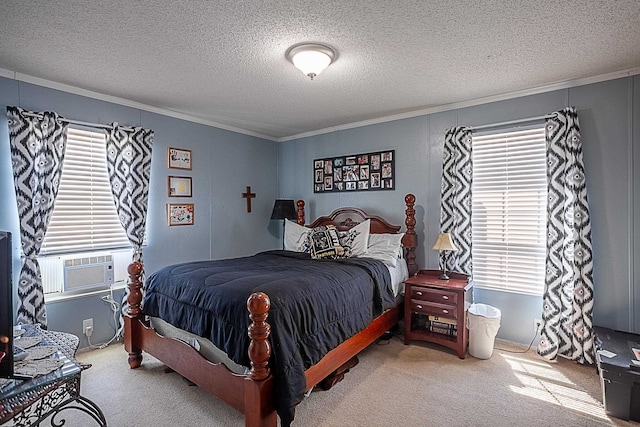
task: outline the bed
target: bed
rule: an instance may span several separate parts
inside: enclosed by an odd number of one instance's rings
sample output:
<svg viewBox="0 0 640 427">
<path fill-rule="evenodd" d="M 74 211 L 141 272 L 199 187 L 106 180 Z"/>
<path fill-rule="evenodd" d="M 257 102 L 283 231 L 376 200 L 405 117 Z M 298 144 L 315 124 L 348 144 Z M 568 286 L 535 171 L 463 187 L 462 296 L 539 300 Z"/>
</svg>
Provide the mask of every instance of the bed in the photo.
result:
<svg viewBox="0 0 640 427">
<path fill-rule="evenodd" d="M 279 415 L 282 425 L 289 425 L 293 418 L 293 410 L 302 398 L 301 394 L 319 384 L 330 385 L 341 379 L 346 371 L 355 364 L 357 354 L 396 324 L 402 312 L 401 299 L 391 301 L 384 293 L 387 285 L 374 285 L 387 282 L 389 274 L 378 266 L 382 263 L 358 257 L 335 261 L 315 260 L 315 264 L 322 266 L 323 275 L 339 281 L 338 285 L 329 283 L 327 289 L 307 295 L 304 290 L 323 285 L 319 276 L 307 277 L 308 272 L 317 268 L 309 265 L 308 255 L 287 251 L 270 251 L 241 259 L 189 263 L 165 268 L 177 283 L 188 281 L 193 288 L 175 290 L 173 282 L 162 282 L 160 278 L 164 273 L 160 271 L 150 276 L 143 309 L 142 264 L 133 262 L 128 269 L 130 277 L 128 307 L 125 319 L 125 348 L 131 369 L 141 366 L 143 350 L 152 355 L 175 371 L 244 414 L 246 426 L 276 426 Z M 370 215 L 357 208 L 341 208 L 312 222 L 307 228 L 327 226 L 344 234 L 366 223 L 372 235 L 386 236 L 399 233 L 402 227 L 392 225 L 379 216 Z M 176 317 L 164 322 L 178 329 L 197 320 L 191 330 L 207 339 L 236 365 L 206 357 L 198 346 L 185 339 L 173 338 L 152 319 L 170 317 L 172 312 Z M 415 250 L 416 246 L 414 196 L 409 193 L 405 198 L 405 230 L 402 236 L 402 253 L 410 276 L 416 273 Z M 362 311 L 352 314 L 348 305 L 362 307 L 353 296 L 331 299 L 336 308 L 322 299 L 324 294 L 345 295 L 341 275 L 350 279 L 363 273 L 374 286 L 356 285 L 356 279 L 349 283 L 358 295 L 373 299 Z M 187 304 L 176 306 L 181 298 L 188 301 L 205 300 L 207 307 L 215 306 L 218 313 L 244 312 L 243 317 L 223 322 L 206 319 L 207 315 L 185 312 Z M 316 306 L 350 320 L 333 327 L 334 317 L 324 323 L 332 327 L 323 329 L 316 328 Z M 304 201 L 297 201 L 297 224 L 304 226 Z M 221 276 L 227 276 L 234 285 L 209 286 Z M 283 292 L 283 288 L 291 288 L 295 297 Z M 337 301 L 348 301 L 343 308 Z M 190 323 L 180 323 L 187 316 Z"/>
</svg>

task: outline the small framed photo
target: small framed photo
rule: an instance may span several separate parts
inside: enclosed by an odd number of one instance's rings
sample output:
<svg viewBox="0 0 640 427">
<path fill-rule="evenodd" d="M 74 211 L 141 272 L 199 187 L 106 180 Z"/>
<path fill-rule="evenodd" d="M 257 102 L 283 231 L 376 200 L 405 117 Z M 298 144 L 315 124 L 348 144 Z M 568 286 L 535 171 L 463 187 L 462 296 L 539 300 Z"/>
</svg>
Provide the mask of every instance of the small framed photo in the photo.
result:
<svg viewBox="0 0 640 427">
<path fill-rule="evenodd" d="M 333 180 L 332 176 L 328 176 L 326 177 L 325 178 L 324 185 L 324 189 L 327 190 L 331 190 L 333 186 Z"/>
<path fill-rule="evenodd" d="M 167 221 L 169 226 L 188 225 L 194 225 L 194 203 L 189 203 L 187 204 L 167 204 Z"/>
<path fill-rule="evenodd" d="M 192 170 L 192 151 L 187 149 L 168 147 L 168 167 L 174 169 L 179 169 Z"/>
<path fill-rule="evenodd" d="M 168 176 L 168 196 L 173 197 L 192 197 L 192 178 L 183 176 Z"/>
</svg>

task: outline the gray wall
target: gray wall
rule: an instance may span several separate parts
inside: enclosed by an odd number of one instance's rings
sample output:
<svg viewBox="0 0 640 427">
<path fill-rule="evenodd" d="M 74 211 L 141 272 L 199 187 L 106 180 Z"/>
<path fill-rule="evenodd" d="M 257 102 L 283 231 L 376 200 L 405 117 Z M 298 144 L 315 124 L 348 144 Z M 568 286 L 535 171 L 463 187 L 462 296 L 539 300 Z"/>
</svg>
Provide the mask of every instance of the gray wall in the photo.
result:
<svg viewBox="0 0 640 427">
<path fill-rule="evenodd" d="M 147 271 L 151 272 L 167 264 L 196 259 L 213 259 L 254 254 L 258 251 L 280 248 L 279 226 L 269 219 L 277 191 L 277 143 L 270 141 L 120 105 L 0 77 L 0 107 L 3 112 L 8 104 L 35 111 L 52 110 L 69 119 L 105 124 L 116 121 L 123 125 L 140 126 L 153 129 L 155 133 L 154 140 L 147 226 L 148 246 L 144 248 L 144 259 Z M 113 319 L 109 307 L 98 295 L 57 302 L 47 303 L 48 321 L 50 329 L 74 333 L 81 337 L 81 346 L 88 345 L 82 333 L 82 319 L 94 317 L 94 333 L 92 343 L 107 341 L 114 333 Z M 14 236 L 14 285 L 20 268 L 19 251 L 19 227 L 11 167 L 6 114 L 0 115 L 0 229 L 11 231 Z M 194 226 L 170 227 L 166 226 L 166 205 L 170 202 L 195 202 Z M 176 199 L 167 197 L 167 175 L 187 175 L 193 177 L 193 199 Z M 167 169 L 167 152 L 169 146 L 191 149 L 193 154 L 193 171 Z M 252 213 L 246 213 L 246 200 L 240 196 L 249 185 L 258 196 L 252 201 Z M 122 295 L 121 291 L 115 293 L 115 299 L 119 301 Z"/>
<path fill-rule="evenodd" d="M 582 134 L 589 200 L 592 218 L 594 253 L 595 305 L 594 322 L 599 325 L 632 332 L 640 332 L 640 260 L 634 249 L 639 247 L 640 207 L 640 146 L 637 129 L 640 124 L 640 92 L 636 76 L 481 105 L 330 133 L 281 143 L 279 155 L 281 168 L 279 174 L 280 196 L 306 200 L 308 217 L 328 212 L 340 206 L 360 206 L 371 213 L 379 214 L 399 224 L 403 223 L 404 195 L 410 192 L 416 195 L 416 229 L 420 243 L 417 253 L 418 264 L 423 268 L 438 268 L 437 253 L 429 249 L 439 233 L 440 181 L 443 143 L 445 130 L 456 125 L 477 126 L 543 115 L 572 105 L 578 109 Z M 396 149 L 396 191 L 313 194 L 312 160 L 319 158 L 362 153 L 382 149 Z M 501 328 L 497 337 L 528 344 L 533 337 L 533 319 L 541 317 L 542 297 L 475 289 L 475 301 L 499 307 L 502 312 Z"/>
<path fill-rule="evenodd" d="M 635 249 L 640 245 L 640 129 L 640 75 L 530 96 L 335 132 L 277 144 L 269 141 L 65 92 L 0 78 L 0 106 L 13 105 L 36 111 L 53 110 L 66 117 L 89 122 L 144 126 L 155 130 L 148 221 L 148 243 L 144 256 L 148 272 L 170 263 L 196 259 L 233 257 L 281 247 L 281 224 L 269 219 L 275 197 L 305 199 L 308 219 L 327 213 L 340 206 L 358 206 L 403 225 L 405 193 L 416 194 L 416 229 L 419 241 L 417 259 L 422 268 L 437 268 L 437 254 L 429 249 L 439 231 L 440 178 L 444 130 L 457 125 L 481 125 L 546 114 L 569 105 L 577 106 L 581 126 L 593 228 L 596 295 L 594 321 L 599 325 L 640 333 L 640 257 Z M 312 159 L 381 150 L 396 149 L 396 191 L 313 194 Z M 527 344 L 532 339 L 532 319 L 540 317 L 542 303 L 539 297 L 476 289 L 475 300 L 502 309 L 501 338 Z M 82 335 L 82 318 L 94 317 L 94 343 L 109 339 L 113 332 L 111 313 L 99 295 L 48 304 L 50 328 Z M 192 175 L 195 207 L 195 225 L 187 227 L 166 227 L 165 206 L 171 199 L 167 197 L 166 178 L 169 174 Z M 6 116 L 0 113 L 0 229 L 12 231 L 18 237 L 18 224 L 10 161 Z M 186 173 L 166 168 L 168 146 L 193 149 L 194 169 Z M 246 213 L 246 201 L 239 196 L 248 184 L 257 195 L 251 213 Z M 14 238 L 14 277 L 19 270 L 18 238 Z"/>
</svg>

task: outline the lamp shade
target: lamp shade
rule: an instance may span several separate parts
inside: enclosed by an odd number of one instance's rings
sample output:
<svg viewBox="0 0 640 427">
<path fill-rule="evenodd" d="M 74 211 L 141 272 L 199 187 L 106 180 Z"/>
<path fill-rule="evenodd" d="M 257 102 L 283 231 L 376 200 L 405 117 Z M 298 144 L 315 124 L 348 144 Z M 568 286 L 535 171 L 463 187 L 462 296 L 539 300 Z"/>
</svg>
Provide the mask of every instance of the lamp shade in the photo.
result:
<svg viewBox="0 0 640 427">
<path fill-rule="evenodd" d="M 450 233 L 440 233 L 437 240 L 432 249 L 442 251 L 442 250 L 449 251 L 456 251 L 459 249 L 453 244 Z"/>
<path fill-rule="evenodd" d="M 271 219 L 296 219 L 296 214 L 294 200 L 284 199 L 276 199 L 274 205 L 271 217 Z"/>
</svg>

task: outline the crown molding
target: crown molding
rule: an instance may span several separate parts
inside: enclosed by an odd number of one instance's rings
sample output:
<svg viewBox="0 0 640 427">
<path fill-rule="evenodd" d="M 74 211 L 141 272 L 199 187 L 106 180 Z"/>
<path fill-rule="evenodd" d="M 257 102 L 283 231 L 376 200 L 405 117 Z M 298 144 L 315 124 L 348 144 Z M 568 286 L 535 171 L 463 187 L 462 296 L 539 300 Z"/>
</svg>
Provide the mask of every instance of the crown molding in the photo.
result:
<svg viewBox="0 0 640 427">
<path fill-rule="evenodd" d="M 278 141 L 275 137 L 220 123 L 196 117 L 186 114 L 141 103 L 130 100 L 72 86 L 37 77 L 0 68 L 0 77 L 4 77 L 19 81 L 62 91 L 74 94 L 138 109 L 167 116 L 192 122 L 263 139 L 274 141 Z"/>
<path fill-rule="evenodd" d="M 600 75 L 577 79 L 568 80 L 518 91 L 448 104 L 391 115 L 385 116 L 378 118 L 344 124 L 284 137 L 278 138 L 277 142 L 283 142 L 305 138 L 342 130 L 346 130 L 361 127 L 410 118 L 479 105 L 548 92 L 558 90 L 611 80 L 640 74 L 640 67 L 636 67 Z"/>
<path fill-rule="evenodd" d="M 0 77 L 7 78 L 63 91 L 163 115 L 263 139 L 276 142 L 285 142 L 324 134 L 339 131 L 421 116 L 521 97 L 596 83 L 640 74 L 640 67 L 629 69 L 588 77 L 563 81 L 518 91 L 421 109 L 350 123 L 325 128 L 278 138 L 236 127 L 153 106 L 60 83 L 37 77 L 0 68 Z"/>
</svg>

